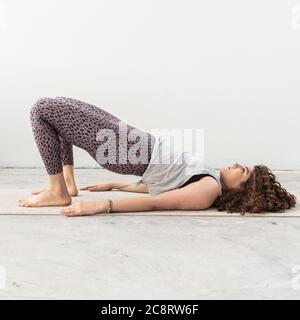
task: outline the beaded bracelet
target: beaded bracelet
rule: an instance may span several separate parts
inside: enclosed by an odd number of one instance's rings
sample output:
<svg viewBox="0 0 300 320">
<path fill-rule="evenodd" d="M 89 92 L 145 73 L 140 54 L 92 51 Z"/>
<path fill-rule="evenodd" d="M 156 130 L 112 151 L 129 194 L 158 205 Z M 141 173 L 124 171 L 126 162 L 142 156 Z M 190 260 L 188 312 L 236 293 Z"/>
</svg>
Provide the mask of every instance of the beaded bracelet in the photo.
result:
<svg viewBox="0 0 300 320">
<path fill-rule="evenodd" d="M 108 201 L 108 207 L 106 213 L 108 213 L 108 214 L 112 212 L 112 200 L 111 199 L 107 199 Z"/>
</svg>

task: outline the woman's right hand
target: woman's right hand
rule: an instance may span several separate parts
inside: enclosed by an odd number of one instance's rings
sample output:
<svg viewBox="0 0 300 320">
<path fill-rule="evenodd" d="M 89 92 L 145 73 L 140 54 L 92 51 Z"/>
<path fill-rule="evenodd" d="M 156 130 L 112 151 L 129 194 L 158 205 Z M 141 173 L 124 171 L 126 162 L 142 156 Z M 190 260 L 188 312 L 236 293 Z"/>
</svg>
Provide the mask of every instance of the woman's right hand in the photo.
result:
<svg viewBox="0 0 300 320">
<path fill-rule="evenodd" d="M 113 186 L 112 183 L 100 183 L 100 184 L 85 186 L 80 188 L 80 190 L 90 191 L 91 192 L 108 191 L 112 190 Z"/>
</svg>

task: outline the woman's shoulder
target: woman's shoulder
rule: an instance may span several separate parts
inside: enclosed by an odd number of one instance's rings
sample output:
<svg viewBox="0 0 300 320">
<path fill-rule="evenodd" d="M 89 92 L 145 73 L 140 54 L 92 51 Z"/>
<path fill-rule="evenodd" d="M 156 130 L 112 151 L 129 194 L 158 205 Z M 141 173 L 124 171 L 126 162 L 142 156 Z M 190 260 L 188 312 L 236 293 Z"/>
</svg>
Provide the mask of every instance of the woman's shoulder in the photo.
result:
<svg viewBox="0 0 300 320">
<path fill-rule="evenodd" d="M 220 192 L 220 188 L 218 183 L 213 177 L 209 176 L 205 176 L 200 180 L 192 183 L 188 185 L 181 189 L 184 193 L 186 197 L 186 201 L 191 201 L 194 207 L 200 209 L 206 209 L 212 206 L 218 196 Z"/>
<path fill-rule="evenodd" d="M 212 196 L 210 197 L 215 197 L 215 198 L 220 195 L 221 191 L 221 188 L 220 184 L 213 176 L 207 175 L 200 180 L 196 182 L 195 182 L 200 188 L 204 190 L 206 194 L 210 194 Z"/>
</svg>

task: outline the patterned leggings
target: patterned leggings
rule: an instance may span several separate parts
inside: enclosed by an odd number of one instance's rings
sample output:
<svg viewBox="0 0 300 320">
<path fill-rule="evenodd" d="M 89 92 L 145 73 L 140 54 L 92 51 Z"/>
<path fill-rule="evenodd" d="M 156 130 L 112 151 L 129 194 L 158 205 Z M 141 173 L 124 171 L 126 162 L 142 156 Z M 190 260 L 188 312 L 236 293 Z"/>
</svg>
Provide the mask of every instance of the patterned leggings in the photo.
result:
<svg viewBox="0 0 300 320">
<path fill-rule="evenodd" d="M 142 176 L 147 167 L 151 157 L 155 140 L 155 137 L 148 133 L 124 123 L 118 118 L 106 111 L 93 105 L 74 99 L 60 96 L 53 98 L 41 98 L 31 107 L 30 118 L 34 137 L 48 174 L 51 175 L 62 173 L 62 165 L 73 165 L 73 145 L 85 150 L 99 163 L 105 168 L 116 173 Z M 108 144 L 108 139 L 101 141 L 103 137 L 99 139 L 97 135 L 101 129 L 109 130 L 116 136 L 114 146 Z M 138 144 L 141 148 L 136 149 L 135 156 L 136 160 L 142 153 L 147 161 L 134 162 L 129 159 Z M 119 124 L 127 126 L 127 135 L 120 140 Z M 134 129 L 135 136 L 141 136 L 133 141 L 128 135 Z M 99 156 L 99 147 L 103 149 L 107 148 L 106 152 Z M 116 150 L 110 154 L 108 150 Z"/>
</svg>

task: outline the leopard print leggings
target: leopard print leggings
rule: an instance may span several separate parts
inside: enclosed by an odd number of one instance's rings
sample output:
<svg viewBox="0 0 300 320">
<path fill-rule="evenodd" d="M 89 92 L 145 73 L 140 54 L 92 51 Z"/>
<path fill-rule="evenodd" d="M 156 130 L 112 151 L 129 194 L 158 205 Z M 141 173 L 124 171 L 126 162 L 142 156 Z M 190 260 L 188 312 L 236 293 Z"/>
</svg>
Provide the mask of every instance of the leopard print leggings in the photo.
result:
<svg viewBox="0 0 300 320">
<path fill-rule="evenodd" d="M 34 137 L 39 151 L 46 168 L 48 174 L 51 175 L 57 174 L 62 172 L 63 165 L 73 165 L 73 145 L 85 150 L 100 164 L 105 168 L 116 173 L 142 176 L 146 169 L 150 160 L 155 141 L 155 137 L 148 133 L 127 124 L 108 112 L 96 106 L 71 98 L 63 97 L 59 96 L 54 98 L 41 98 L 31 107 L 30 118 Z M 115 151 L 113 159 L 110 159 L 108 148 L 101 158 L 97 152 L 101 147 L 107 147 L 108 140 L 104 141 L 96 137 L 100 129 L 112 130 L 116 137 L 115 144 Z M 143 142 L 138 144 L 143 147 L 137 149 L 135 153 L 137 159 L 142 153 L 147 161 L 131 161 L 129 156 L 135 149 L 139 140 Z M 124 139 L 120 139 L 120 133 L 119 128 L 120 122 L 127 127 L 127 134 Z M 139 135 L 139 139 L 133 140 L 127 136 L 134 129 L 135 136 Z M 119 161 L 121 155 L 125 160 Z"/>
</svg>

